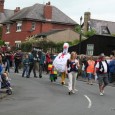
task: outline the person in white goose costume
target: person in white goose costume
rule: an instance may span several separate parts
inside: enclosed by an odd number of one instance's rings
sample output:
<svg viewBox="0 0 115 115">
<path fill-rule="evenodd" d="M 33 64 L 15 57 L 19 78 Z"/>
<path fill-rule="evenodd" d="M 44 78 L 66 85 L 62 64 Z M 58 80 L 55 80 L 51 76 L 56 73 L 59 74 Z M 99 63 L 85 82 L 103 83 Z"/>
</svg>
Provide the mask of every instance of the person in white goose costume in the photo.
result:
<svg viewBox="0 0 115 115">
<path fill-rule="evenodd" d="M 64 43 L 63 48 L 63 52 L 59 53 L 57 57 L 54 59 L 53 64 L 56 70 L 61 73 L 61 84 L 64 85 L 65 83 L 66 72 L 66 68 L 67 60 L 70 59 L 70 53 L 68 53 L 69 44 L 68 43 Z"/>
</svg>

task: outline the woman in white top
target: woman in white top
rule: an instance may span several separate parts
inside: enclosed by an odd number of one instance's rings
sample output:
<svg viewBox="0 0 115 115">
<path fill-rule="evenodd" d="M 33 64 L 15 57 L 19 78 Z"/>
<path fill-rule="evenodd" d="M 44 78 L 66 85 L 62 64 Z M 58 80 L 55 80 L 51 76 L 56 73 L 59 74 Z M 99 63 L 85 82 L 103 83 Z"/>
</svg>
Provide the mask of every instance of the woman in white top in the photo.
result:
<svg viewBox="0 0 115 115">
<path fill-rule="evenodd" d="M 79 61 L 75 58 L 77 58 L 77 56 L 76 52 L 72 52 L 70 57 L 71 58 L 67 60 L 67 67 L 66 65 L 67 69 L 67 72 L 69 80 L 68 86 L 69 92 L 69 96 L 71 93 L 75 93 L 76 82 L 76 78 L 78 73 Z"/>
</svg>

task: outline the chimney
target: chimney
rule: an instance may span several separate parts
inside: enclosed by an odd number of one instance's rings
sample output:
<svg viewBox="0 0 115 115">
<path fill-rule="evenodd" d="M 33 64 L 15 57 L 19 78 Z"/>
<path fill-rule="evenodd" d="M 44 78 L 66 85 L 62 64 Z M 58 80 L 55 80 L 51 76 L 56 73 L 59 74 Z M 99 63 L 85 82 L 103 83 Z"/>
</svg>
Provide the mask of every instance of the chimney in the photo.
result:
<svg viewBox="0 0 115 115">
<path fill-rule="evenodd" d="M 52 7 L 50 2 L 46 3 L 46 5 L 44 7 L 44 16 L 46 20 L 51 20 L 52 18 Z"/>
<path fill-rule="evenodd" d="M 20 11 L 20 7 L 16 7 L 15 11 L 14 9 L 14 14 L 15 14 Z"/>
<path fill-rule="evenodd" d="M 83 27 L 84 33 L 88 31 L 90 18 L 91 14 L 90 12 L 85 12 L 84 15 L 84 29 Z"/>
<path fill-rule="evenodd" d="M 0 12 L 4 13 L 4 4 L 5 0 L 0 0 Z"/>
</svg>

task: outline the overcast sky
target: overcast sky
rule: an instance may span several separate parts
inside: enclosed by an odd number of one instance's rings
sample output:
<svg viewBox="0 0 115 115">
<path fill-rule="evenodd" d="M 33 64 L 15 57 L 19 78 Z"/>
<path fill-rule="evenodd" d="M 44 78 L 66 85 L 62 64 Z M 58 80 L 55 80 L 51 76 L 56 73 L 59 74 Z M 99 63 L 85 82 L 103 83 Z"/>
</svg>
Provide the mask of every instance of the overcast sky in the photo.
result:
<svg viewBox="0 0 115 115">
<path fill-rule="evenodd" d="M 15 9 L 16 7 L 20 7 L 21 9 L 25 7 L 31 6 L 37 3 L 44 4 L 42 3 L 47 3 L 49 1 L 51 2 L 51 5 L 55 6 L 60 9 L 60 10 L 66 14 L 78 23 L 80 22 L 80 17 L 84 15 L 84 12 L 88 11 L 91 12 L 91 18 L 94 19 L 98 19 L 102 20 L 113 21 L 115 22 L 115 0 L 9 0 L 5 0 L 5 9 Z"/>
</svg>

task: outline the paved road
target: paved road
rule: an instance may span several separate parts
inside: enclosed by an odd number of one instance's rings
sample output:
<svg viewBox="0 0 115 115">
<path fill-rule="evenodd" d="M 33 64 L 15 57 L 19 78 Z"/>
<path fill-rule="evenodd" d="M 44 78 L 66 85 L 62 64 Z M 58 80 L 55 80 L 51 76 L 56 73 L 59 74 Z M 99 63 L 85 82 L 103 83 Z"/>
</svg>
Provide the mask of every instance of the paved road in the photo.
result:
<svg viewBox="0 0 115 115">
<path fill-rule="evenodd" d="M 105 96 L 100 96 L 99 94 L 98 87 L 97 83 L 91 86 L 85 83 L 87 82 L 77 81 L 77 87 L 75 87 L 79 90 L 73 95 L 69 96 L 68 93 L 67 87 L 65 86 L 60 85 L 58 80 L 56 83 L 51 83 L 46 74 L 42 79 L 36 78 L 29 78 L 29 79 L 21 77 L 21 74 L 18 74 L 10 73 L 10 75 L 12 79 L 13 90 L 13 95 L 9 96 L 6 98 L 0 101 L 0 115 L 115 115 L 115 88 L 113 87 L 108 86 L 105 91 Z"/>
</svg>

